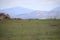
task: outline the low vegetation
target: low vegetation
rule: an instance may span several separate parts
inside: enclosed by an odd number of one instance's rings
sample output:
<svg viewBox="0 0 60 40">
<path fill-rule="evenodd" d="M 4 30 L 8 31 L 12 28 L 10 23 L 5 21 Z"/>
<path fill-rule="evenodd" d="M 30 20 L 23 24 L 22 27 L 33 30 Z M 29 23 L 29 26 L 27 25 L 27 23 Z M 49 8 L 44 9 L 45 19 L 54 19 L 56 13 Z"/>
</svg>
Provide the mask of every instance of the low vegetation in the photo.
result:
<svg viewBox="0 0 60 40">
<path fill-rule="evenodd" d="M 29 20 L 17 20 L 13 19 L 15 20 L 11 20 L 7 19 L 9 20 L 0 21 L 0 40 L 60 40 L 60 19 L 55 20 L 53 19 L 46 19 L 42 20 L 41 18 L 41 20 L 37 19 L 38 20 L 33 19 Z"/>
</svg>

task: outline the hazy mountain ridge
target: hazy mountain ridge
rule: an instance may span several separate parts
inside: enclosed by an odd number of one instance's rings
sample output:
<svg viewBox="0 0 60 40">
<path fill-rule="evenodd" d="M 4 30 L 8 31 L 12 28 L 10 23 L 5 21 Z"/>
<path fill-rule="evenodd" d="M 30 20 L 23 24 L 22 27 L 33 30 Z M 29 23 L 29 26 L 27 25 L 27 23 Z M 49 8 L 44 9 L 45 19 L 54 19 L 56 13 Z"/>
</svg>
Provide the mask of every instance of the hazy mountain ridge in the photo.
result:
<svg viewBox="0 0 60 40">
<path fill-rule="evenodd" d="M 46 18 L 43 16 L 46 16 L 45 12 L 46 14 L 46 11 L 33 11 L 33 12 L 26 14 L 21 14 L 17 15 L 17 17 L 26 18 Z"/>
<path fill-rule="evenodd" d="M 10 8 L 2 10 L 0 12 L 6 13 L 13 17 L 16 17 L 16 15 L 27 13 L 29 13 L 33 11 L 32 9 L 29 9 L 21 7 L 13 7 L 15 8 Z"/>
<path fill-rule="evenodd" d="M 48 12 L 49 17 L 50 16 L 49 18 L 56 18 L 60 19 L 60 7 L 58 7 Z M 50 14 L 51 15 L 49 15 L 49 14 Z"/>
<path fill-rule="evenodd" d="M 36 18 L 40 19 L 51 18 L 60 18 L 60 7 L 58 7 L 50 11 L 46 11 L 34 10 L 29 9 L 21 7 L 14 7 L 16 8 L 11 8 L 3 10 L 1 11 L 7 13 L 10 15 L 12 15 L 12 17 L 19 18 L 27 18 L 25 19 L 30 18 Z"/>
</svg>

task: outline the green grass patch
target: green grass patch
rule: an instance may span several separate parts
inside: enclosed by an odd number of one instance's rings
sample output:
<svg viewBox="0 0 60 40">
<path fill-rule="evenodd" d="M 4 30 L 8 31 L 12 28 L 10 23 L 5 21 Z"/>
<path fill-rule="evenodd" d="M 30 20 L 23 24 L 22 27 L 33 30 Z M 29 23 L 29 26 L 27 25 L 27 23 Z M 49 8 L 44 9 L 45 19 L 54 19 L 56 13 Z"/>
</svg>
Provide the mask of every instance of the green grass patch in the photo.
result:
<svg viewBox="0 0 60 40">
<path fill-rule="evenodd" d="M 60 19 L 55 20 L 51 19 L 39 20 L 34 20 L 36 19 L 32 20 L 8 20 L 0 21 L 0 40 L 60 40 Z"/>
</svg>

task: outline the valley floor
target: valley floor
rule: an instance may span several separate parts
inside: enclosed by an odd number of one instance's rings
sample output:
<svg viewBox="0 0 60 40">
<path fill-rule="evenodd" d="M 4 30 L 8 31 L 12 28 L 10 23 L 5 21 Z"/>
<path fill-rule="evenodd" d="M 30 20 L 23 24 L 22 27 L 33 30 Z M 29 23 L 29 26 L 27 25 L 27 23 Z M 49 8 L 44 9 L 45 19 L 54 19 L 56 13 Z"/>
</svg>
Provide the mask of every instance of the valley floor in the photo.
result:
<svg viewBox="0 0 60 40">
<path fill-rule="evenodd" d="M 37 20 L 33 19 L 35 20 L 29 19 L 31 20 L 8 20 L 0 21 L 0 40 L 60 40 L 60 19 L 55 20 L 51 19 L 40 20 L 36 19 Z"/>
</svg>

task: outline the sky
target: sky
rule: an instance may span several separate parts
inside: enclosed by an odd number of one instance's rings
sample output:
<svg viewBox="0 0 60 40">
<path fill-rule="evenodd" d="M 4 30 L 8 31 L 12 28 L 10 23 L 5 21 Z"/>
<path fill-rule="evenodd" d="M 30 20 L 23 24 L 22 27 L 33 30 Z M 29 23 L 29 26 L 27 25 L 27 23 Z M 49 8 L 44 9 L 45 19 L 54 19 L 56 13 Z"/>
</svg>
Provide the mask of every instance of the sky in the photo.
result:
<svg viewBox="0 0 60 40">
<path fill-rule="evenodd" d="M 37 10 L 47 11 L 51 10 L 56 7 L 60 7 L 60 0 L 0 0 L 0 9 L 5 9 L 15 7 L 22 7 L 30 9 Z"/>
</svg>

